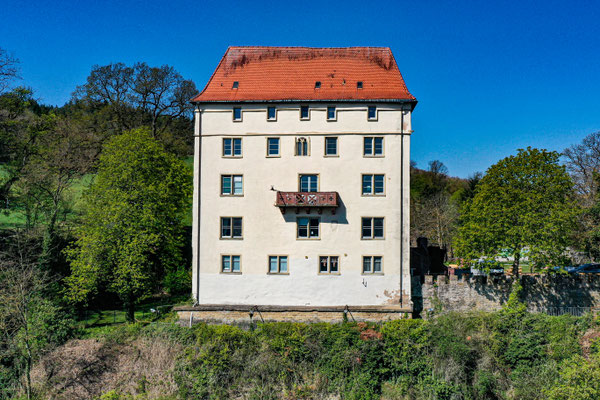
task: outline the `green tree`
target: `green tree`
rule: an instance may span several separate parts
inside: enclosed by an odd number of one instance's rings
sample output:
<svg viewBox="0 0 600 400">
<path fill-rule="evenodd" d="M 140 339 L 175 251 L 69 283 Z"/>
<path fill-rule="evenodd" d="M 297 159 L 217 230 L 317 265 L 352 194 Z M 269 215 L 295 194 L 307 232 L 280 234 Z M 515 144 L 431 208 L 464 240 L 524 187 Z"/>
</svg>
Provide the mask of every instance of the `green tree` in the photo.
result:
<svg viewBox="0 0 600 400">
<path fill-rule="evenodd" d="M 67 279 L 67 298 L 75 302 L 84 302 L 102 289 L 117 294 L 127 308 L 127 316 L 130 321 L 134 319 L 134 309 L 136 302 L 151 294 L 158 284 L 167 274 L 179 271 L 182 267 L 181 247 L 184 216 L 190 201 L 192 179 L 191 174 L 183 162 L 165 151 L 161 144 L 155 140 L 147 129 L 137 129 L 115 137 L 106 144 L 100 157 L 96 179 L 84 195 L 85 206 L 82 224 L 77 233 L 78 238 L 74 246 L 68 252 L 72 273 Z"/>
<path fill-rule="evenodd" d="M 595 201 L 586 211 L 581 222 L 584 239 L 585 247 L 588 253 L 593 259 L 598 260 L 600 259 L 600 190 L 597 188 L 600 187 L 600 173 L 596 172 L 594 175 L 594 179 L 597 183 L 594 201 Z"/>
<path fill-rule="evenodd" d="M 530 148 L 519 150 L 517 155 L 505 158 L 489 168 L 477 186 L 475 196 L 466 204 L 457 241 L 457 253 L 468 261 L 482 257 L 494 257 L 503 249 L 510 249 L 510 255 L 514 257 L 513 274 L 518 275 L 519 263 L 525 247 L 529 250 L 530 259 L 535 265 L 539 266 L 553 262 L 564 262 L 565 253 L 578 211 L 574 198 L 572 182 L 564 167 L 559 164 L 559 153 Z"/>
<path fill-rule="evenodd" d="M 16 390 L 17 381 L 23 386 L 28 399 L 32 398 L 32 389 L 31 370 L 33 365 L 43 354 L 66 341 L 73 334 L 74 322 L 68 312 L 60 306 L 52 295 L 53 282 L 49 274 L 38 267 L 37 262 L 39 251 L 35 244 L 37 240 L 26 235 L 24 231 L 16 231 L 11 238 L 4 238 L 0 244 L 0 387 L 6 394 Z M 10 373 L 3 369 L 8 364 Z"/>
<path fill-rule="evenodd" d="M 149 126 L 153 137 L 158 139 L 171 151 L 175 151 L 181 155 L 189 154 L 191 147 L 190 135 L 186 134 L 192 129 L 192 117 L 193 107 L 188 100 L 197 93 L 196 85 L 190 80 L 186 80 L 171 66 L 150 67 L 145 63 L 139 62 L 130 67 L 122 63 L 114 63 L 104 66 L 93 66 L 85 84 L 77 88 L 73 95 L 73 100 L 81 106 L 86 105 L 100 115 L 100 120 L 111 120 L 112 130 L 119 132 L 144 126 Z"/>
</svg>

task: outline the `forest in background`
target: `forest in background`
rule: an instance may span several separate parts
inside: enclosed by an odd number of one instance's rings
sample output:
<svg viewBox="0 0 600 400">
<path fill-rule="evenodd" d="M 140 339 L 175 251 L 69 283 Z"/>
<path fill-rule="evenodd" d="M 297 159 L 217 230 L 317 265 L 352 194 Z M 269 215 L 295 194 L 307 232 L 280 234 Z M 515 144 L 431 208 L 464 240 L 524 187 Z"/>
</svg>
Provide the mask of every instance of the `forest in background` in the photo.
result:
<svg viewBox="0 0 600 400">
<path fill-rule="evenodd" d="M 60 107 L 43 105 L 18 77 L 18 60 L 0 48 L 0 332 L 0 390 L 4 397 L 36 398 L 58 389 L 38 380 L 46 359 L 68 347 L 73 339 L 91 337 L 103 344 L 115 363 L 122 345 L 153 336 L 157 321 L 178 331 L 177 336 L 159 339 L 189 341 L 181 350 L 189 358 L 173 360 L 172 378 L 177 389 L 166 398 L 216 398 L 237 395 L 255 398 L 306 397 L 334 394 L 347 398 L 372 398 L 383 394 L 391 398 L 564 398 L 581 384 L 578 375 L 595 377 L 598 373 L 594 342 L 587 347 L 580 344 L 586 334 L 596 335 L 594 318 L 572 319 L 529 315 L 516 306 L 519 324 L 510 311 L 479 316 L 459 316 L 470 326 L 454 326 L 446 319 L 418 322 L 403 321 L 379 327 L 352 324 L 334 327 L 275 324 L 263 326 L 254 334 L 227 327 L 198 327 L 188 335 L 168 322 L 172 315 L 140 317 L 139 306 L 186 301 L 190 292 L 189 239 L 191 180 L 189 157 L 191 153 L 192 109 L 188 101 L 198 89 L 170 66 L 151 67 L 144 63 L 93 66 L 87 80 L 74 90 L 71 101 Z M 492 259 L 501 251 L 512 253 L 517 263 L 525 247 L 538 267 L 568 264 L 567 249 L 584 253 L 592 261 L 600 256 L 600 199 L 599 195 L 600 133 L 593 133 L 561 154 L 528 147 L 467 179 L 453 178 L 441 161 L 431 161 L 425 170 L 411 164 L 411 239 L 427 236 L 431 243 L 447 249 L 450 258 L 467 265 L 483 256 Z M 149 398 L 145 386 L 156 384 L 141 376 L 135 391 L 96 393 L 104 399 Z M 540 373 L 538 367 L 548 372 L 557 386 L 523 395 Z M 258 352 L 268 361 L 254 376 L 245 374 L 256 366 L 250 354 Z M 444 353 L 448 334 L 456 339 L 457 353 Z M 556 340 L 569 342 L 568 350 L 556 359 Z M 272 380 L 274 376 L 285 376 L 284 383 L 268 383 L 264 392 L 256 382 Z M 552 324 L 565 324 L 567 337 L 557 338 Z M 344 359 L 330 358 L 327 348 L 334 344 Z M 180 379 L 179 366 L 195 377 L 193 382 Z M 119 328 L 115 309 L 130 324 Z M 114 311 L 111 324 L 101 312 L 107 309 Z M 100 317 L 89 324 L 90 311 Z M 592 384 L 586 391 L 598 393 Z M 237 392 L 225 391 L 232 384 Z"/>
</svg>

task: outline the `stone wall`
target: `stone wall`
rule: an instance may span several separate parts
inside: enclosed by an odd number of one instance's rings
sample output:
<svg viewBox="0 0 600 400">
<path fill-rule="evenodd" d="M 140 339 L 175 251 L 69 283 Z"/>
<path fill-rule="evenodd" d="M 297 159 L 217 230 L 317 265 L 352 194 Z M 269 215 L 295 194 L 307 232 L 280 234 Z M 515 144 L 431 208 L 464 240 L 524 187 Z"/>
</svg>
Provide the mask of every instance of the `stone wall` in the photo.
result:
<svg viewBox="0 0 600 400">
<path fill-rule="evenodd" d="M 295 307 L 275 306 L 214 305 L 198 305 L 196 306 L 182 306 L 174 308 L 177 313 L 181 325 L 189 325 L 200 322 L 219 324 L 232 324 L 244 326 L 259 322 L 302 322 L 313 323 L 320 322 L 337 323 L 345 321 L 368 322 L 382 322 L 410 317 L 411 310 L 409 308 L 389 307 L 311 307 L 299 306 Z"/>
<path fill-rule="evenodd" d="M 413 277 L 412 290 L 415 315 L 435 309 L 437 304 L 445 311 L 492 311 L 500 309 L 509 298 L 514 277 L 508 276 L 502 276 L 494 277 L 457 275 L 443 276 L 426 275 L 422 283 L 418 277 Z M 558 309 L 573 308 L 592 308 L 600 307 L 600 276 L 591 275 L 547 275 L 535 276 L 525 275 L 520 278 L 523 286 L 522 299 L 528 306 L 529 311 L 542 311 L 551 312 Z"/>
</svg>

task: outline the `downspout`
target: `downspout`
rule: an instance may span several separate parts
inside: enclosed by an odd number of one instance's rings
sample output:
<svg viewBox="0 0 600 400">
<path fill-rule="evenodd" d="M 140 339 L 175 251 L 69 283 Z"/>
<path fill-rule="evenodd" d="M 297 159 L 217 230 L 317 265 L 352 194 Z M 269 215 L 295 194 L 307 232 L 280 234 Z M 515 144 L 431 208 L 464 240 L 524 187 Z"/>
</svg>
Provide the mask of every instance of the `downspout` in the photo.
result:
<svg viewBox="0 0 600 400">
<path fill-rule="evenodd" d="M 404 239 L 404 171 L 404 108 L 403 106 L 401 109 L 401 130 L 400 134 L 401 142 L 401 156 L 400 160 L 401 164 L 400 173 L 400 186 L 401 190 L 400 205 L 400 273 L 400 307 L 403 308 L 403 273 L 404 267 L 403 263 L 404 247 L 403 245 Z"/>
<path fill-rule="evenodd" d="M 193 267 L 196 274 L 196 303 L 200 304 L 200 239 L 201 217 L 201 153 L 202 149 L 201 132 L 201 112 L 197 104 L 194 113 L 195 120 L 194 129 L 194 197 L 193 202 L 194 208 L 193 237 L 195 233 L 195 241 L 193 244 L 195 251 L 194 263 Z"/>
</svg>

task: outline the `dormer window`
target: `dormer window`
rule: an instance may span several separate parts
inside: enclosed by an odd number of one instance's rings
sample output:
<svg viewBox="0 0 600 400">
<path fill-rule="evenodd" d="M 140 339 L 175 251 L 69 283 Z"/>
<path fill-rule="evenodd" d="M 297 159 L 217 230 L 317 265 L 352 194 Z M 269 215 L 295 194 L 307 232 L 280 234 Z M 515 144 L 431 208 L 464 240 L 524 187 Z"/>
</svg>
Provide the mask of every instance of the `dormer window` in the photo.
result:
<svg viewBox="0 0 600 400">
<path fill-rule="evenodd" d="M 237 89 L 239 87 L 239 83 L 238 81 L 234 81 L 232 87 L 232 89 Z"/>
<path fill-rule="evenodd" d="M 363 83 L 362 81 L 358 81 L 357 84 L 357 89 L 362 89 L 363 87 Z"/>
<path fill-rule="evenodd" d="M 315 89 L 320 89 L 321 87 L 321 83 L 320 81 L 316 81 L 315 84 Z"/>
</svg>

